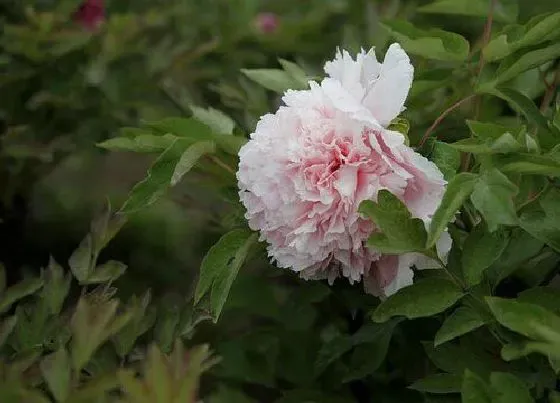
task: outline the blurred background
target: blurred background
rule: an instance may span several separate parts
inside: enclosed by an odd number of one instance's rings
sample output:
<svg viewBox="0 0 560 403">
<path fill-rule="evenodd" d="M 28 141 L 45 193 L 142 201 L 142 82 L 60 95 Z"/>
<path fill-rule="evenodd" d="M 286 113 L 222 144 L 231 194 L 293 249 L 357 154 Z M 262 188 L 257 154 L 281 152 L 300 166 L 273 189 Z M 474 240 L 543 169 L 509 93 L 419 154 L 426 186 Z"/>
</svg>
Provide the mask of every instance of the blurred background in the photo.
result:
<svg viewBox="0 0 560 403">
<path fill-rule="evenodd" d="M 108 198 L 118 208 L 135 182 L 143 178 L 152 159 L 143 155 L 109 152 L 95 146 L 99 142 L 118 135 L 118 129 L 170 116 L 190 116 L 192 106 L 214 107 L 234 118 L 239 133 L 250 133 L 261 115 L 279 106 L 279 97 L 249 80 L 239 71 L 243 68 L 279 68 L 278 57 L 298 63 L 311 76 L 321 76 L 324 61 L 333 57 L 337 45 L 354 52 L 375 45 L 381 56 L 392 39 L 379 22 L 399 18 L 423 27 L 435 27 L 462 34 L 475 46 L 484 28 L 485 18 L 418 13 L 417 8 L 429 1 L 403 0 L 65 0 L 1 0 L 0 5 L 0 161 L 0 258 L 11 277 L 18 277 L 21 270 L 34 270 L 45 265 L 50 254 L 64 263 L 87 231 L 92 216 Z M 148 209 L 133 216 L 103 254 L 128 263 L 128 273 L 118 282 L 124 291 L 151 287 L 157 294 L 190 293 L 203 255 L 233 220 L 239 220 L 243 213 L 232 200 L 236 190 L 226 185 L 218 191 L 207 183 L 205 172 L 198 170 L 191 172 L 170 195 Z M 448 100 L 472 83 L 450 75 L 453 66 L 415 56 L 416 76 L 425 86 L 414 86 L 407 105 L 422 105 L 422 113 L 406 114 L 411 123 L 411 138 L 423 132 L 448 104 Z M 228 308 L 249 307 L 263 315 L 280 315 L 264 289 L 259 290 L 249 272 L 237 280 Z M 524 22 L 536 14 L 559 8 L 552 0 L 519 0 L 518 21 Z M 514 85 L 534 98 L 544 89 L 537 70 L 522 74 Z M 266 384 L 266 370 L 238 366 L 239 376 Z M 459 115 L 444 122 L 447 128 L 456 126 L 459 138 L 467 128 Z M 481 115 L 494 116 L 504 103 L 489 100 Z M 267 269 L 266 276 L 277 276 L 280 270 Z M 236 355 L 224 346 L 221 355 Z M 304 311 L 300 323 L 310 320 Z M 236 377 L 233 367 L 225 376 Z M 495 28 L 508 21 L 497 19 Z M 428 69 L 432 77 L 422 75 Z M 236 299 L 236 292 L 246 299 Z"/>
</svg>

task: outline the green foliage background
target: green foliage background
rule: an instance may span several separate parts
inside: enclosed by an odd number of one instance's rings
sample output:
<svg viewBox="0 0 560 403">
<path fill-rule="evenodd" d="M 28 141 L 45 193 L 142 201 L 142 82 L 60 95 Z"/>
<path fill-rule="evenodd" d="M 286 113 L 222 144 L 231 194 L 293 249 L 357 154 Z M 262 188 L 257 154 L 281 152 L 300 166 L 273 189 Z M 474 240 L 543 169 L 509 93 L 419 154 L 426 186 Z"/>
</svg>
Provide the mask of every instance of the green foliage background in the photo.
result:
<svg viewBox="0 0 560 403">
<path fill-rule="evenodd" d="M 557 89 L 560 79 L 560 10 L 549 0 L 438 0 L 434 1 L 314 0 L 107 1 L 105 23 L 95 32 L 86 31 L 71 18 L 80 1 L 6 0 L 0 4 L 0 117 L 2 121 L 1 169 L 0 320 L 0 402 L 208 402 L 213 403 L 388 402 L 556 402 L 560 352 L 558 269 L 560 261 L 560 192 L 560 106 Z M 265 248 L 247 228 L 235 189 L 236 154 L 261 115 L 275 109 L 285 88 L 304 88 L 308 79 L 322 77 L 321 65 L 340 46 L 352 52 L 375 45 L 381 55 L 391 41 L 398 41 L 412 57 L 416 77 L 403 114 L 392 126 L 407 135 L 410 144 L 441 167 L 450 186 L 428 232 L 416 224 L 400 202 L 388 194 L 360 207 L 383 231 L 384 237 L 372 236 L 369 243 L 378 248 L 415 251 L 434 257 L 433 243 L 447 226 L 455 243 L 445 267 L 417 273 L 415 283 L 382 302 L 345 283 L 305 282 L 267 263 Z M 275 12 L 280 26 L 271 34 L 258 30 L 258 13 Z"/>
</svg>

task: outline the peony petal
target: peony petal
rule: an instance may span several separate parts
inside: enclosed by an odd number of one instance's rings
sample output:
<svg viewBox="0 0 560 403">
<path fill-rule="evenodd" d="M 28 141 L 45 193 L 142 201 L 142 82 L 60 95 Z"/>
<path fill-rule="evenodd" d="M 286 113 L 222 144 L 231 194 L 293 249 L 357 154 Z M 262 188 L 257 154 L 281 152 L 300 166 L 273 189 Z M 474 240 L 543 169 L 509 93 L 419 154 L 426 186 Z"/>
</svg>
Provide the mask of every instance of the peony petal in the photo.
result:
<svg viewBox="0 0 560 403">
<path fill-rule="evenodd" d="M 409 58 L 402 48 L 397 44 L 392 44 L 389 48 L 387 52 L 378 77 L 369 87 L 363 100 L 363 104 L 368 108 L 380 124 L 386 127 L 403 110 L 404 104 L 412 83 L 414 69 L 410 62 Z"/>
</svg>

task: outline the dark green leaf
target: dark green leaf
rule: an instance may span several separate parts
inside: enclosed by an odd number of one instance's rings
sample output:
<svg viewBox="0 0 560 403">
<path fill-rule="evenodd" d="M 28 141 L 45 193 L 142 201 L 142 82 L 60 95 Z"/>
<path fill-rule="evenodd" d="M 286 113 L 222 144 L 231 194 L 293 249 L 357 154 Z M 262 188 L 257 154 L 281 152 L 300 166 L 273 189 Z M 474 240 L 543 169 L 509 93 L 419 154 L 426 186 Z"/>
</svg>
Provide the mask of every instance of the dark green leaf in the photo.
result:
<svg viewBox="0 0 560 403">
<path fill-rule="evenodd" d="M 506 176 L 496 169 L 492 168 L 483 172 L 476 182 L 471 196 L 471 200 L 476 209 L 482 214 L 486 221 L 491 232 L 496 230 L 500 224 L 507 225 L 515 225 L 518 221 L 517 215 L 514 204 L 514 198 L 518 191 L 517 186 L 512 183 Z"/>
<path fill-rule="evenodd" d="M 17 315 L 7 317 L 3 318 L 2 322 L 0 322 L 0 348 L 3 346 L 7 339 L 13 331 L 18 319 Z"/>
<path fill-rule="evenodd" d="M 435 336 L 434 345 L 437 346 L 452 340 L 457 337 L 470 332 L 485 324 L 485 320 L 476 312 L 472 308 L 464 306 L 457 309 L 449 316 L 448 316 Z"/>
<path fill-rule="evenodd" d="M 44 304 L 46 304 L 51 314 L 55 315 L 59 314 L 70 288 L 71 280 L 70 272 L 65 274 L 63 268 L 50 256 L 49 264 L 44 273 L 45 282 L 41 294 L 41 298 Z"/>
<path fill-rule="evenodd" d="M 520 226 L 526 231 L 536 238 L 544 242 L 557 251 L 560 251 L 560 190 L 554 188 L 549 190 L 545 195 L 523 209 L 520 215 Z"/>
<path fill-rule="evenodd" d="M 471 193 L 475 185 L 477 179 L 477 175 L 469 173 L 459 173 L 449 183 L 440 205 L 434 214 L 428 233 L 427 244 L 428 249 L 432 248 L 446 228 L 448 223 L 453 219 L 456 213 L 460 208 L 464 201 Z"/>
<path fill-rule="evenodd" d="M 432 277 L 422 279 L 411 285 L 401 289 L 378 306 L 372 317 L 375 322 L 384 322 L 395 316 L 404 316 L 410 319 L 434 315 L 443 311 L 451 306 L 464 296 L 463 291 L 452 282 L 442 278 Z"/>
<path fill-rule="evenodd" d="M 487 0 L 437 0 L 432 3 L 417 8 L 419 12 L 439 14 L 462 15 L 486 18 L 489 12 L 491 1 Z M 518 10 L 518 6 L 515 1 L 507 0 L 495 1 L 494 20 L 502 22 L 514 22 L 517 18 Z"/>
<path fill-rule="evenodd" d="M 199 302 L 203 295 L 211 289 L 210 297 L 211 309 L 214 321 L 217 321 L 230 290 L 232 284 L 251 247 L 257 241 L 257 234 L 243 229 L 238 229 L 225 234 L 207 253 L 202 262 L 200 272 L 200 276 L 195 293 L 195 304 Z"/>
<path fill-rule="evenodd" d="M 560 290 L 552 287 L 546 286 L 540 286 L 531 288 L 524 291 L 519 294 L 517 300 L 520 302 L 538 305 L 557 314 L 560 314 Z"/>
<path fill-rule="evenodd" d="M 491 387 L 493 396 L 492 403 L 534 403 L 534 399 L 532 397 L 528 387 L 525 383 L 514 375 L 509 373 L 499 372 L 493 372 L 490 377 Z"/>
<path fill-rule="evenodd" d="M 463 274 L 466 282 L 471 287 L 477 284 L 482 280 L 484 271 L 488 267 L 499 258 L 506 247 L 509 241 L 507 234 L 501 231 L 496 231 L 492 233 L 488 232 L 483 224 L 479 224 L 469 235 L 465 241 L 463 248 L 462 259 Z"/>
<path fill-rule="evenodd" d="M 499 167 L 502 172 L 518 173 L 523 174 L 542 175 L 558 177 L 560 176 L 560 162 L 550 157 L 542 155 L 541 156 L 533 154 L 518 153 L 514 155 L 501 157 L 498 161 L 502 165 Z"/>
<path fill-rule="evenodd" d="M 44 285 L 43 279 L 39 278 L 32 277 L 23 280 L 20 282 L 8 288 L 1 294 L 0 299 L 0 313 L 7 311 L 16 301 L 34 293 Z"/>
<path fill-rule="evenodd" d="M 89 275 L 95 263 L 95 252 L 93 249 L 92 235 L 88 234 L 83 239 L 77 249 L 73 252 L 68 261 L 69 266 L 75 278 L 80 282 L 84 281 Z"/>
<path fill-rule="evenodd" d="M 461 160 L 460 152 L 452 147 L 448 144 L 440 141 L 435 141 L 431 153 L 430 158 L 442 172 L 446 180 L 451 180 L 458 170 L 460 166 Z"/>
<path fill-rule="evenodd" d="M 454 374 L 441 373 L 430 375 L 413 383 L 409 388 L 418 391 L 439 394 L 456 393 L 461 391 L 462 381 L 462 377 Z"/>
<path fill-rule="evenodd" d="M 462 386 L 461 391 L 461 398 L 462 403 L 492 403 L 490 392 L 488 386 L 479 376 L 467 369 L 464 374 Z"/>
</svg>

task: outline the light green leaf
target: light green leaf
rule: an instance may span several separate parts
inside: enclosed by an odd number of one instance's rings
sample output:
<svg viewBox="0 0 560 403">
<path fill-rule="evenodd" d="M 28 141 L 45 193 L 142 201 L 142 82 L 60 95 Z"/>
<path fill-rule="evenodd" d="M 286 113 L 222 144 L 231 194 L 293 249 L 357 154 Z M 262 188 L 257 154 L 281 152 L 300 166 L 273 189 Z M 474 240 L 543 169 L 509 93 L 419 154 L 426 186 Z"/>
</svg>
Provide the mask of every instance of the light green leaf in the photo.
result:
<svg viewBox="0 0 560 403">
<path fill-rule="evenodd" d="M 517 300 L 520 302 L 538 305 L 557 314 L 560 314 L 560 290 L 552 287 L 546 286 L 540 286 L 528 289 L 524 291 L 519 294 Z"/>
<path fill-rule="evenodd" d="M 34 293 L 42 287 L 44 283 L 43 279 L 35 277 L 31 277 L 25 279 L 18 283 L 6 289 L 0 296 L 0 313 L 6 312 L 16 301 Z"/>
<path fill-rule="evenodd" d="M 560 251 L 560 190 L 552 188 L 543 196 L 523 209 L 520 215 L 520 226 L 534 237 L 544 242 L 557 251 Z"/>
<path fill-rule="evenodd" d="M 523 72 L 542 65 L 543 64 L 560 56 L 560 43 L 556 42 L 545 47 L 527 52 L 522 51 L 514 53 L 502 61 L 496 72 L 496 77 L 493 81 L 492 84 L 484 83 L 482 87 L 495 86 L 508 81 L 516 77 Z"/>
<path fill-rule="evenodd" d="M 85 281 L 89 275 L 95 262 L 95 252 L 93 249 L 92 234 L 87 234 L 81 242 L 77 249 L 73 252 L 68 261 L 69 266 L 73 275 L 80 282 Z"/>
<path fill-rule="evenodd" d="M 532 397 L 528 387 L 524 382 L 511 373 L 499 372 L 493 372 L 490 376 L 491 387 L 493 396 L 492 403 L 534 403 L 534 399 Z"/>
<path fill-rule="evenodd" d="M 206 125 L 216 133 L 229 135 L 233 133 L 233 130 L 235 126 L 235 122 L 231 118 L 221 111 L 213 108 L 202 108 L 194 105 L 190 105 L 189 107 L 193 113 L 193 117 Z"/>
<path fill-rule="evenodd" d="M 543 335 L 543 329 L 547 330 L 555 334 L 560 335 L 560 316 L 537 305 L 519 302 L 513 299 L 506 299 L 494 297 L 486 297 L 486 301 L 492 312 L 499 323 L 515 332 L 537 341 L 548 341 Z"/>
<path fill-rule="evenodd" d="M 198 142 L 192 145 L 183 152 L 172 174 L 170 182 L 171 186 L 175 186 L 187 172 L 189 172 L 196 162 L 205 154 L 211 154 L 215 152 L 215 145 L 213 142 L 204 141 Z"/>
<path fill-rule="evenodd" d="M 458 308 L 449 316 L 448 316 L 435 336 L 434 345 L 437 346 L 447 342 L 476 329 L 485 324 L 484 319 L 470 307 L 463 306 Z"/>
<path fill-rule="evenodd" d="M 425 13 L 461 15 L 486 18 L 489 12 L 491 2 L 488 0 L 437 0 L 432 3 L 419 7 L 417 11 Z M 516 21 L 518 12 L 518 6 L 515 1 L 507 0 L 495 1 L 494 20 L 501 22 L 512 22 Z"/>
<path fill-rule="evenodd" d="M 470 130 L 474 136 L 482 140 L 491 140 L 491 142 L 495 141 L 505 133 L 511 133 L 516 137 L 521 128 L 500 125 L 493 123 L 483 122 L 471 120 L 467 120 L 466 122 Z"/>
<path fill-rule="evenodd" d="M 412 217 L 406 206 L 395 196 L 387 190 L 380 190 L 377 196 L 377 202 L 367 200 L 362 202 L 359 208 L 359 212 L 365 215 L 373 221 L 383 233 L 374 233 L 368 240 L 368 245 L 386 253 L 400 253 L 412 251 L 423 251 L 425 247 L 427 237 L 424 225 L 422 220 Z"/>
<path fill-rule="evenodd" d="M 492 62 L 505 57 L 522 48 L 542 43 L 558 35 L 555 31 L 560 23 L 560 12 L 545 14 L 534 17 L 524 26 L 518 25 L 513 25 L 507 26 L 499 33 L 484 47 L 483 52 L 484 58 L 488 61 Z"/>
<path fill-rule="evenodd" d="M 239 269 L 243 263 L 248 253 L 250 248 L 257 239 L 257 234 L 243 229 L 236 229 L 225 234 L 208 252 L 202 262 L 200 272 L 200 277 L 196 288 L 194 302 L 198 303 L 204 295 L 210 290 L 210 302 L 212 315 L 215 322 L 217 321 Z"/>
<path fill-rule="evenodd" d="M 542 175 L 560 177 L 560 162 L 551 157 L 543 155 L 538 155 L 526 153 L 518 153 L 518 154 L 502 157 L 496 160 L 501 166 L 498 168 L 503 172 L 507 172 L 531 175 Z"/>
<path fill-rule="evenodd" d="M 286 72 L 302 87 L 306 88 L 308 84 L 309 78 L 304 70 L 300 66 L 293 62 L 283 59 L 278 59 L 283 68 L 285 72 Z"/>
<path fill-rule="evenodd" d="M 463 246 L 462 261 L 463 272 L 465 280 L 468 286 L 473 286 L 479 283 L 482 279 L 484 271 L 487 268 L 499 258 L 504 250 L 507 246 L 509 241 L 507 234 L 501 231 L 488 232 L 483 224 L 479 224 L 468 236 Z"/>
<path fill-rule="evenodd" d="M 477 375 L 471 371 L 467 369 L 464 374 L 462 386 L 461 391 L 461 399 L 462 403 L 492 403 L 489 389 L 487 384 Z"/>
<path fill-rule="evenodd" d="M 408 133 L 410 129 L 410 125 L 409 121 L 405 118 L 401 117 L 396 117 L 396 118 L 392 120 L 388 127 L 389 131 L 390 130 L 396 131 L 402 134 L 405 138 L 405 145 L 409 145 Z"/>
<path fill-rule="evenodd" d="M 41 373 L 47 384 L 50 391 L 57 402 L 65 402 L 70 392 L 71 372 L 71 363 L 67 352 L 63 346 L 59 350 L 44 357 L 40 364 Z"/>
<path fill-rule="evenodd" d="M 123 263 L 118 261 L 111 260 L 96 267 L 93 272 L 89 275 L 87 279 L 81 282 L 83 284 L 96 284 L 109 282 L 115 280 L 124 274 L 127 268 L 127 265 Z"/>
<path fill-rule="evenodd" d="M 471 200 L 476 209 L 483 215 L 491 232 L 495 231 L 500 224 L 507 225 L 514 225 L 518 223 L 517 215 L 514 203 L 514 198 L 518 191 L 517 186 L 510 181 L 506 176 L 496 169 L 492 168 L 483 172 L 476 182 L 471 195 Z"/>
<path fill-rule="evenodd" d="M 409 386 L 409 389 L 418 390 L 416 391 L 438 394 L 456 393 L 461 391 L 462 381 L 462 377 L 454 374 L 442 373 L 430 375 L 415 382 Z"/>
<path fill-rule="evenodd" d="M 65 299 L 69 291 L 72 278 L 70 273 L 65 273 L 62 267 L 50 256 L 49 264 L 44 273 L 45 283 L 41 292 L 41 298 L 43 302 L 48 308 L 50 313 L 54 315 L 59 314 L 63 305 Z"/>
<path fill-rule="evenodd" d="M 129 151 L 141 153 L 149 153 L 162 152 L 170 146 L 178 138 L 171 134 L 159 135 L 143 134 L 132 138 L 126 137 L 116 137 L 97 144 L 97 146 L 103 148 L 114 151 Z"/>
<path fill-rule="evenodd" d="M 427 244 L 427 249 L 431 249 L 437 241 L 446 228 L 448 223 L 452 220 L 456 213 L 460 208 L 464 201 L 471 193 L 475 185 L 477 179 L 477 175 L 469 173 L 459 173 L 449 183 L 440 205 L 434 214 L 428 233 Z"/>
<path fill-rule="evenodd" d="M 297 90 L 306 88 L 306 84 L 301 83 L 287 72 L 279 69 L 243 69 L 240 71 L 248 77 L 248 78 L 265 88 L 280 94 L 282 94 L 289 89 L 293 89 Z"/>
<path fill-rule="evenodd" d="M 422 279 L 411 285 L 401 289 L 396 293 L 380 304 L 374 312 L 372 317 L 375 322 L 384 322 L 395 316 L 404 316 L 410 319 L 421 317 L 431 316 L 442 312 L 463 297 L 463 291 L 452 282 L 443 278 L 434 277 Z"/>
<path fill-rule="evenodd" d="M 461 61 L 466 59 L 469 53 L 469 43 L 465 38 L 458 34 L 444 31 L 439 29 L 433 29 L 423 30 L 416 27 L 409 22 L 404 20 L 386 20 L 380 25 L 387 30 L 389 34 L 397 40 L 407 52 L 431 59 L 446 61 Z"/>
</svg>

